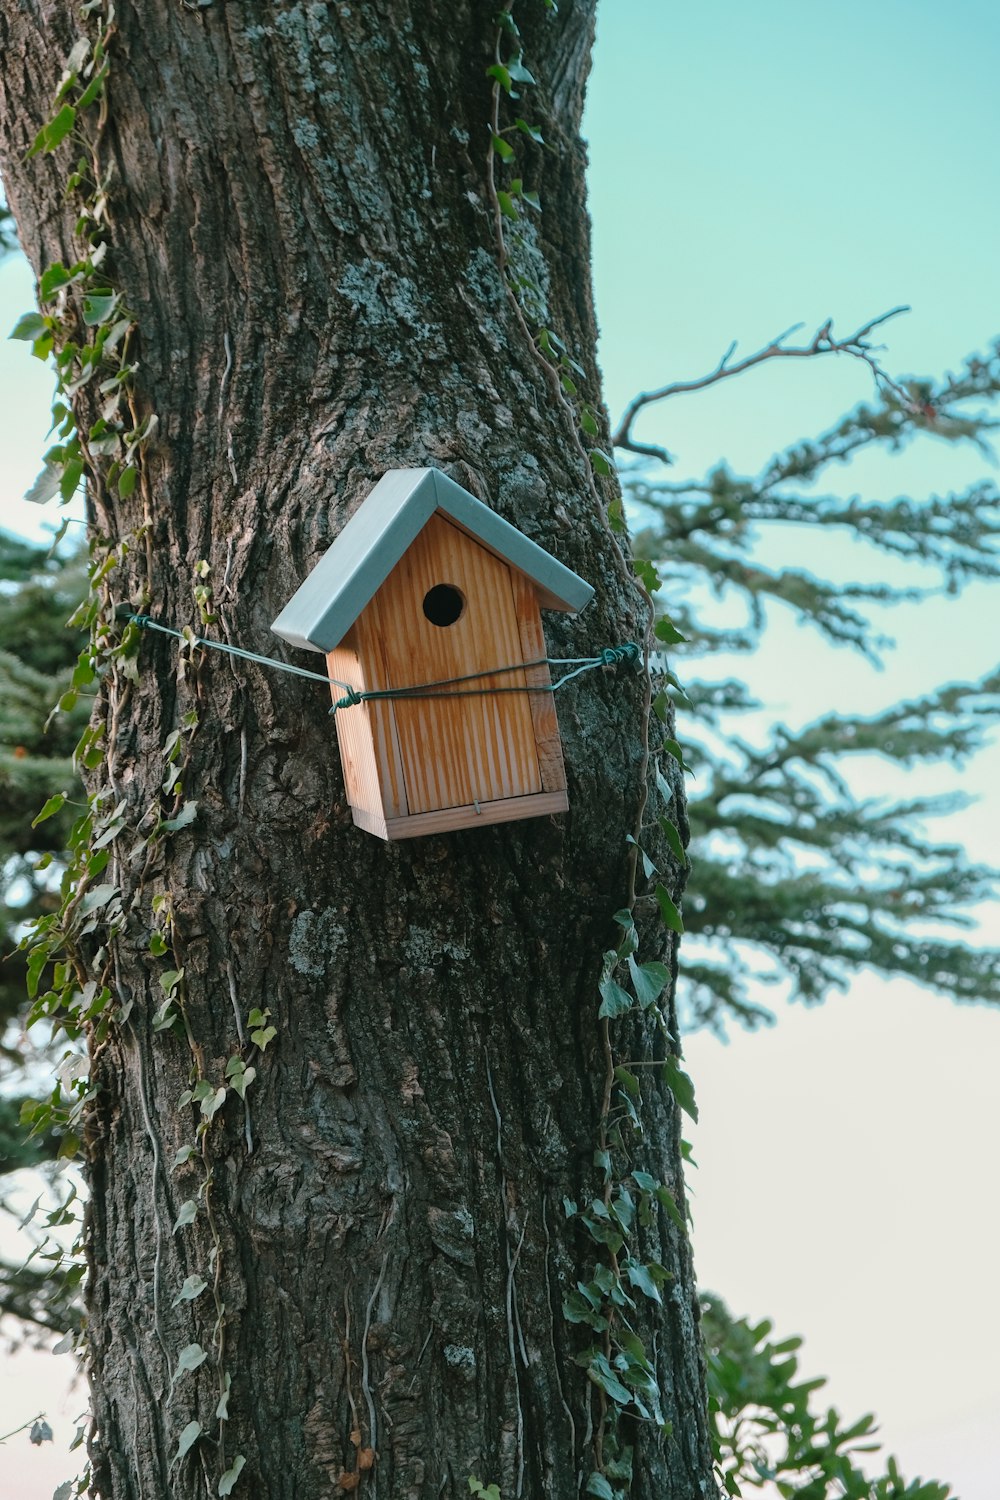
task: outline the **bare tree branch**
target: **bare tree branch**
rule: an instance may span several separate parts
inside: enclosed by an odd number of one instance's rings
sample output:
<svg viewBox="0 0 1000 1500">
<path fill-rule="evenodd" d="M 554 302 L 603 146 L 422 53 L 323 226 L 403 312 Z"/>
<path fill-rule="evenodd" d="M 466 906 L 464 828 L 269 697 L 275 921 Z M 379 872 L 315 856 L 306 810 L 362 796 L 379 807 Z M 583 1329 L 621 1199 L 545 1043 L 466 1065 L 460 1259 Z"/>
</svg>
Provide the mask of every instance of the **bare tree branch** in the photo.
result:
<svg viewBox="0 0 1000 1500">
<path fill-rule="evenodd" d="M 861 360 L 868 365 L 879 388 L 890 392 L 908 409 L 912 404 L 912 397 L 883 370 L 876 356 L 883 346 L 871 345 L 869 335 L 880 325 L 910 309 L 906 306 L 898 306 L 866 323 L 845 339 L 834 338 L 832 319 L 828 319 L 816 332 L 810 343 L 788 347 L 785 341 L 805 325 L 793 325 L 756 352 L 735 363 L 730 363 L 736 348 L 735 342 L 730 345 L 714 369 L 705 376 L 687 382 L 678 382 L 635 396 L 627 407 L 612 438 L 613 445 L 622 450 L 659 458 L 666 463 L 673 463 L 667 449 L 638 441 L 633 434 L 633 427 L 638 414 L 649 406 L 675 396 L 705 389 L 771 359 L 780 358 L 809 358 L 829 354 L 846 354 Z"/>
</svg>

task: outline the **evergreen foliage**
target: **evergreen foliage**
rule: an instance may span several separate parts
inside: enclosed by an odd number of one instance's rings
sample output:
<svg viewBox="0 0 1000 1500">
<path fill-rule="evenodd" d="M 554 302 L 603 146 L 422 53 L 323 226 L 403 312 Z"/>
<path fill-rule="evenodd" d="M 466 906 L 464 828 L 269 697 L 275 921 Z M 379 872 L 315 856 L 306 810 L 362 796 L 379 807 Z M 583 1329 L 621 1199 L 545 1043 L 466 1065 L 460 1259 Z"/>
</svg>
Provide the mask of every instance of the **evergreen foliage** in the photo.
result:
<svg viewBox="0 0 1000 1500">
<path fill-rule="evenodd" d="M 823 1500 L 835 1496 L 840 1500 L 949 1500 L 950 1487 L 935 1481 L 904 1480 L 894 1457 L 888 1457 L 884 1474 L 868 1474 L 857 1459 L 880 1449 L 872 1414 L 846 1424 L 835 1407 L 824 1407 L 818 1394 L 826 1383 L 823 1378 L 801 1379 L 797 1354 L 803 1340 L 796 1337 L 773 1342 L 771 1322 L 765 1320 L 755 1324 L 734 1317 L 719 1298 L 707 1294 L 702 1300 L 702 1322 L 715 1456 L 723 1491 L 734 1496 L 761 1490 L 791 1500 Z"/>
<path fill-rule="evenodd" d="M 997 872 L 971 864 L 962 850 L 926 834 L 926 822 L 961 805 L 957 798 L 856 799 L 849 783 L 850 761 L 875 753 L 902 769 L 938 762 L 961 762 L 985 744 L 1000 703 L 1000 669 L 979 682 L 947 684 L 869 718 L 834 712 L 801 729 L 775 723 L 763 745 L 739 737 L 737 716 L 762 709 L 739 681 L 698 681 L 684 668 L 724 653 L 749 653 L 759 646 L 775 603 L 826 638 L 878 662 L 889 643 L 878 635 L 870 609 L 1000 576 L 1000 496 L 992 478 L 954 494 L 874 500 L 823 492 L 831 470 L 866 450 L 898 451 L 921 436 L 974 445 L 987 455 L 989 435 L 1000 423 L 1000 343 L 985 356 L 970 358 L 958 376 L 884 384 L 877 402 L 859 406 L 826 432 L 779 453 L 757 476 L 737 476 L 721 465 L 703 480 L 677 481 L 633 470 L 625 484 L 644 525 L 637 537 L 637 552 L 655 562 L 671 618 L 685 637 L 673 662 L 686 678 L 681 723 L 693 772 L 688 784 L 693 871 L 685 902 L 685 930 L 708 941 L 681 966 L 690 1023 L 721 1025 L 728 1014 L 753 1025 L 769 1015 L 751 996 L 750 975 L 786 981 L 794 997 L 817 1002 L 865 965 L 886 976 L 906 976 L 959 1000 L 1000 1002 L 1000 954 L 962 941 L 968 910 L 996 893 Z M 922 588 L 900 583 L 856 584 L 766 562 L 776 527 L 856 538 L 887 557 L 894 576 L 904 564 L 919 565 Z M 719 625 L 713 616 L 739 603 L 743 619 Z"/>
<path fill-rule="evenodd" d="M 64 714 L 55 707 L 69 687 L 79 650 L 79 638 L 64 626 L 84 592 L 84 562 L 79 555 L 66 556 L 0 533 L 0 928 L 0 1051 L 5 1059 L 9 1090 L 0 1095 L 0 1175 L 43 1163 L 57 1154 L 60 1142 L 51 1135 L 25 1139 L 25 1128 L 18 1123 L 23 1098 L 31 1095 L 30 1060 L 24 1050 L 22 1023 L 27 1007 L 24 955 L 15 950 L 23 925 L 52 909 L 61 853 L 66 848 L 71 808 L 32 829 L 31 820 L 50 795 L 65 790 L 72 800 L 82 795 L 70 756 L 88 715 L 85 703 Z M 42 1269 L 0 1263 L 0 1312 L 42 1329 L 65 1329 L 76 1316 L 65 1290 Z"/>
</svg>

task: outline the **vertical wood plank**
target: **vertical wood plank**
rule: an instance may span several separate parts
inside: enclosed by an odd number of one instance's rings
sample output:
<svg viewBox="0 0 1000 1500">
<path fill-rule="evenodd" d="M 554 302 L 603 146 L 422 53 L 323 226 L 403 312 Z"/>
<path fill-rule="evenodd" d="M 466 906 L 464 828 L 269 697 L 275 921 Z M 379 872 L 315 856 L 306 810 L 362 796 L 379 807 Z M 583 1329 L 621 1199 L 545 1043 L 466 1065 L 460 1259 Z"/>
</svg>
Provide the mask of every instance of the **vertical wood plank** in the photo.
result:
<svg viewBox="0 0 1000 1500">
<path fill-rule="evenodd" d="M 417 685 L 477 673 L 483 674 L 465 690 L 459 684 L 448 697 L 394 700 L 393 708 L 410 814 L 533 794 L 542 789 L 529 694 L 487 691 L 526 685 L 523 670 L 492 675 L 489 669 L 522 662 L 522 645 L 509 568 L 441 516 L 433 516 L 374 598 L 389 685 L 396 687 Z M 456 588 L 466 601 L 460 619 L 447 626 L 434 625 L 424 614 L 424 598 L 439 583 Z"/>
<path fill-rule="evenodd" d="M 566 790 L 566 776 L 554 696 L 551 692 L 539 692 L 528 695 L 542 787 L 547 793 Z M 544 658 L 547 652 L 539 609 L 533 585 L 524 575 L 515 570 L 510 574 L 523 661 L 528 662 Z M 527 669 L 524 680 L 531 686 L 550 686 L 551 678 L 548 665 Z"/>
</svg>

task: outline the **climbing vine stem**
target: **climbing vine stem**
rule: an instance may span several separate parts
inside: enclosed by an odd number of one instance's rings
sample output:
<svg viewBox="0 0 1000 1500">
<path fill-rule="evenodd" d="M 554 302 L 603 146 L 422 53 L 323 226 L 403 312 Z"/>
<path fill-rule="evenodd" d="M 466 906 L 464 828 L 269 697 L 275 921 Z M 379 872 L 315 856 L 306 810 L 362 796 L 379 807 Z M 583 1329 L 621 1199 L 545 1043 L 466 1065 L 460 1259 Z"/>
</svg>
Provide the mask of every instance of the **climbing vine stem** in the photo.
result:
<svg viewBox="0 0 1000 1500">
<path fill-rule="evenodd" d="M 599 984 L 598 1029 L 604 1069 L 594 1163 L 600 1175 L 601 1190 L 585 1204 L 565 1200 L 564 1210 L 593 1241 L 599 1257 L 591 1275 L 564 1296 L 563 1313 L 568 1322 L 590 1331 L 591 1343 L 576 1356 L 597 1393 L 598 1419 L 591 1428 L 593 1464 L 584 1492 L 603 1500 L 626 1500 L 633 1480 L 633 1445 L 627 1438 L 628 1423 L 652 1423 L 667 1434 L 653 1353 L 643 1340 L 644 1306 L 660 1306 L 670 1273 L 660 1261 L 640 1254 L 644 1235 L 657 1222 L 660 1240 L 686 1233 L 686 1223 L 673 1187 L 635 1165 L 636 1147 L 642 1140 L 643 1075 L 669 1090 L 679 1108 L 695 1113 L 693 1089 L 678 1060 L 679 1045 L 660 1003 L 671 981 L 664 963 L 639 960 L 638 911 L 649 907 L 676 936 L 684 924 L 668 887 L 687 863 L 672 805 L 683 762 L 679 746 L 667 734 L 670 707 L 666 686 L 679 686 L 667 671 L 663 690 L 653 694 L 653 650 L 682 639 L 668 618 L 656 619 L 652 595 L 661 584 L 652 563 L 628 558 L 620 495 L 605 503 L 598 480 L 615 476 L 612 458 L 597 442 L 603 426 L 597 409 L 582 393 L 586 372 L 551 326 L 531 216 L 545 217 L 539 195 L 526 187 L 518 156 L 522 148 L 545 147 L 545 135 L 520 100 L 537 83 L 527 64 L 512 0 L 497 15 L 493 61 L 486 71 L 491 83 L 487 178 L 500 268 L 517 320 L 538 361 L 557 407 L 565 414 L 568 437 L 598 515 L 613 537 L 613 554 L 638 592 L 646 623 L 642 636 L 641 746 L 635 821 L 628 842 L 624 904 L 614 916 L 619 940 L 606 952 Z M 664 732 L 655 753 L 677 761 L 672 783 L 657 766 L 654 783 L 663 807 L 647 827 L 654 756 L 650 738 L 654 723 Z M 640 1038 L 645 1054 L 628 1065 L 616 1056 L 616 1034 L 622 1030 L 633 1047 Z M 647 846 L 652 834 L 673 871 L 663 876 Z M 514 114 L 508 125 L 505 106 Z"/>
</svg>

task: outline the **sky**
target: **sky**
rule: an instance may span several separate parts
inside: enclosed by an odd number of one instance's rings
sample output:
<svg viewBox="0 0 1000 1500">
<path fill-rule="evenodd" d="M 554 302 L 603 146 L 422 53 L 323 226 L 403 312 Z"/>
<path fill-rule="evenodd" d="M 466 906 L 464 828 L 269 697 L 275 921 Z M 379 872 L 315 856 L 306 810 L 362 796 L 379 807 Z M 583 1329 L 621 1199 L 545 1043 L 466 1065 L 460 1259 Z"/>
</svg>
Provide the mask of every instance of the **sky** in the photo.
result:
<svg viewBox="0 0 1000 1500">
<path fill-rule="evenodd" d="M 994 160 L 1000 132 L 1000 7 L 986 0 L 869 0 L 820 5 L 784 0 L 677 5 L 658 0 L 603 0 L 588 111 L 595 278 L 606 399 L 615 416 L 635 391 L 708 372 L 734 337 L 745 353 L 800 319 L 809 333 L 831 316 L 841 333 L 902 302 L 913 310 L 887 329 L 885 363 L 896 373 L 940 373 L 1000 334 L 1000 205 Z M 994 1060 L 1000 1053 L 1000 1015 L 867 974 L 818 1009 L 784 1008 L 766 1033 L 690 1037 L 685 1047 L 702 1106 L 692 1187 L 698 1276 L 741 1314 L 774 1319 L 779 1335 L 804 1334 L 803 1371 L 829 1377 L 829 1396 L 848 1417 L 873 1409 L 906 1474 L 951 1480 L 962 1500 L 998 1500 L 1000 1425 L 997 1162 L 1000 1153 Z M 763 653 L 738 665 L 754 691 L 788 722 L 806 722 L 837 702 L 864 714 L 944 681 L 985 673 L 998 659 L 997 603 L 983 590 L 894 612 L 886 624 L 899 643 L 882 673 L 776 615 Z M 676 474 L 699 474 L 723 457 L 736 468 L 756 469 L 778 448 L 823 426 L 871 392 L 866 370 L 846 359 L 766 369 L 645 416 L 638 433 L 677 454 Z M 64 1451 L 82 1395 L 64 1395 L 68 1360 L 45 1354 L 8 1360 L 0 1371 L 2 1432 L 47 1408 L 58 1443 L 39 1452 L 20 1437 L 0 1450 L 0 1492 L 42 1500 L 74 1470 Z M 39 519 L 15 503 L 40 467 L 51 381 L 22 345 L 0 343 L 0 522 L 23 529 Z M 871 495 L 956 489 L 984 475 L 983 459 L 929 442 L 896 459 L 873 457 L 844 480 Z M 920 790 L 967 789 L 981 800 L 944 829 L 984 862 L 995 858 L 1000 812 L 995 748 L 962 771 L 947 767 L 921 780 Z M 31 281 L 22 264 L 0 264 L 0 326 L 31 306 Z M 899 773 L 871 762 L 859 790 L 876 795 L 898 791 Z M 775 538 L 773 556 L 817 567 L 799 539 Z M 874 566 L 858 547 L 835 552 L 848 578 Z M 1000 943 L 997 910 L 987 910 L 983 932 Z"/>
</svg>

